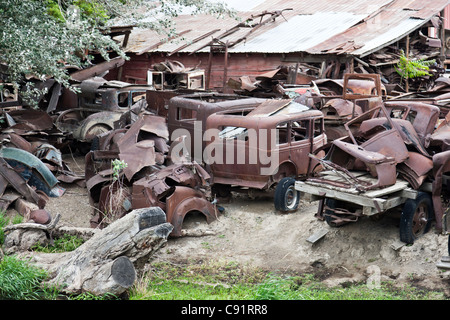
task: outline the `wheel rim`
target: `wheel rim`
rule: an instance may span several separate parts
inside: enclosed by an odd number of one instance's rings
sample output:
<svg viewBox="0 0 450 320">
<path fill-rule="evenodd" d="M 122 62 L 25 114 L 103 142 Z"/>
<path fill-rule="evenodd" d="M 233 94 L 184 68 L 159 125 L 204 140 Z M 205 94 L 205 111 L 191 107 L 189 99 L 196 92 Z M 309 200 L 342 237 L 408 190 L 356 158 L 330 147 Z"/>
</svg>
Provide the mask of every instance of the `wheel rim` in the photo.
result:
<svg viewBox="0 0 450 320">
<path fill-rule="evenodd" d="M 422 203 L 421 205 L 420 203 L 416 210 L 413 218 L 413 222 L 412 231 L 415 236 L 422 234 L 424 231 L 428 222 L 428 213 L 426 204 Z"/>
<path fill-rule="evenodd" d="M 285 200 L 286 206 L 288 209 L 292 209 L 296 206 L 298 198 L 298 191 L 292 186 L 290 186 L 287 191 L 285 195 Z"/>
</svg>

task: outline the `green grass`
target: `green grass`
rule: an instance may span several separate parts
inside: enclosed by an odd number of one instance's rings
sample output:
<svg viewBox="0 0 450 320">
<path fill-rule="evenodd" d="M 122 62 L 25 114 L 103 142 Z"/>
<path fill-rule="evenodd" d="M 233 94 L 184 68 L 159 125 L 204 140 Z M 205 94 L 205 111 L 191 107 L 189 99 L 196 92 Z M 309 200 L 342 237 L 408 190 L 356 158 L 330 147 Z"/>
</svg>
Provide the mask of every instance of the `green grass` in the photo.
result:
<svg viewBox="0 0 450 320">
<path fill-rule="evenodd" d="M 422 291 L 414 287 L 406 286 L 400 289 L 395 287 L 392 283 L 382 283 L 379 288 L 371 289 L 364 283 L 345 287 L 340 287 L 331 288 L 327 287 L 312 275 L 308 274 L 296 276 L 288 275 L 280 275 L 265 272 L 259 269 L 241 266 L 235 263 L 225 262 L 213 262 L 211 263 L 191 263 L 184 265 L 176 265 L 168 263 L 158 263 L 152 264 L 152 269 L 140 278 L 131 289 L 129 299 L 134 300 L 442 300 L 446 297 L 438 292 Z"/>
<path fill-rule="evenodd" d="M 26 261 L 16 258 L 16 256 L 4 256 L 0 263 L 0 300 L 32 300 L 43 299 L 50 300 L 55 298 L 57 291 L 52 288 L 43 285 L 43 281 L 47 278 L 47 273 L 43 270 L 32 266 Z"/>
<path fill-rule="evenodd" d="M 11 220 L 6 214 L 6 211 L 0 211 L 0 244 L 1 246 L 4 242 L 5 236 L 4 231 L 4 227 L 5 227 L 11 222 L 12 224 L 16 224 L 24 222 L 23 221 L 23 217 L 19 215 L 15 215 Z"/>
<path fill-rule="evenodd" d="M 78 237 L 65 234 L 61 237 L 54 240 L 53 245 L 49 245 L 43 246 L 39 244 L 34 245 L 31 249 L 34 251 L 50 253 L 67 252 L 72 251 L 79 247 L 80 245 L 84 243 L 83 239 Z"/>
</svg>

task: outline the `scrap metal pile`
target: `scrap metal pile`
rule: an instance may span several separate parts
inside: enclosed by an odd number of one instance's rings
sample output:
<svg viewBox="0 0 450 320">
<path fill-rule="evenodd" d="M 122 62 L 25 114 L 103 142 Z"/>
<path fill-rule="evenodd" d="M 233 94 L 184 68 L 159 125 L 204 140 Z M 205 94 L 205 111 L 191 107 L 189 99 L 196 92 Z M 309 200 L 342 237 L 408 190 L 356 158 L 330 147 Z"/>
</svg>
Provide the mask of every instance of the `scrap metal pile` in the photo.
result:
<svg viewBox="0 0 450 320">
<path fill-rule="evenodd" d="M 159 207 L 166 212 L 167 219 L 174 227 L 171 236 L 177 237 L 182 235 L 182 223 L 186 214 L 194 211 L 202 213 L 209 223 L 217 218 L 217 209 L 211 200 L 209 190 L 209 175 L 196 161 L 174 161 L 170 156 L 169 135 L 165 118 L 156 116 L 144 111 L 134 123 L 123 128 L 118 128 L 103 134 L 99 135 L 98 150 L 93 150 L 86 154 L 85 169 L 86 184 L 91 202 L 97 209 L 97 213 L 91 220 L 91 227 L 103 227 L 126 214 L 129 210 L 150 207 Z M 121 159 L 127 166 L 121 171 L 118 179 L 113 179 L 113 171 L 112 162 L 116 159 Z M 182 142 L 174 140 L 174 144 Z"/>
<path fill-rule="evenodd" d="M 399 178 L 407 180 L 412 188 L 418 190 L 422 188 L 425 181 L 432 181 L 431 192 L 436 221 L 436 228 L 441 231 L 445 209 L 443 203 L 449 203 L 449 190 L 443 190 L 443 174 L 450 171 L 450 114 L 437 106 L 427 103 L 411 100 L 409 101 L 385 101 L 374 107 L 370 108 L 365 112 L 356 112 L 352 118 L 344 123 L 345 134 L 334 139 L 326 156 L 320 160 L 324 168 L 338 171 L 347 178 L 345 183 L 334 181 L 325 181 L 319 177 L 309 180 L 338 186 L 344 188 L 355 188 L 361 192 L 394 185 Z M 357 178 L 358 172 L 368 172 L 377 179 L 373 184 Z"/>
<path fill-rule="evenodd" d="M 62 131 L 54 123 L 60 113 L 56 108 L 40 107 L 48 111 L 18 108 L 2 112 L 1 148 L 0 153 L 1 208 L 6 210 L 14 201 L 18 211 L 28 218 L 41 223 L 48 223 L 51 215 L 44 210 L 48 197 L 59 197 L 65 192 L 58 182 L 75 183 L 86 186 L 95 214 L 90 222 L 92 227 L 102 228 L 134 209 L 155 206 L 159 207 L 167 214 L 167 219 L 174 227 L 171 237 L 183 236 L 182 223 L 188 213 L 197 212 L 203 215 L 208 223 L 217 218 L 218 208 L 211 193 L 212 175 L 202 164 L 183 158 L 171 159 L 171 149 L 184 141 L 182 137 L 170 142 L 167 120 L 168 112 L 163 117 L 149 111 L 147 101 L 151 95 L 142 95 L 148 88 L 138 88 L 121 83 L 120 91 L 110 87 L 108 93 L 128 96 L 127 108 L 121 108 L 121 113 L 115 115 L 114 129 L 95 121 L 102 128 L 91 132 L 91 149 L 85 156 L 85 175 L 75 175 L 62 160 L 61 151 L 68 148 L 73 140 L 71 132 Z M 266 97 L 292 99 L 311 109 L 318 109 L 323 112 L 325 131 L 330 147 L 326 156 L 320 160 L 323 166 L 344 172 L 349 178 L 350 183 L 361 190 L 386 187 L 393 184 L 398 177 L 407 180 L 415 190 L 420 188 L 424 181 L 433 181 L 433 200 L 439 227 L 442 223 L 443 207 L 441 199 L 443 174 L 450 170 L 450 113 L 447 105 L 450 82 L 438 78 L 435 87 L 427 91 L 386 100 L 386 87 L 381 84 L 379 75 L 359 75 L 354 79 L 323 79 L 306 86 L 281 86 L 278 80 L 289 75 L 289 70 L 281 68 L 261 77 L 257 84 L 246 83 L 247 96 L 254 94 Z M 375 184 L 367 185 L 351 175 L 354 170 L 367 171 L 378 180 Z M 110 112 L 118 112 L 117 100 L 103 100 L 99 112 L 108 107 Z M 121 160 L 126 166 L 117 173 L 113 167 L 114 160 Z M 78 118 L 69 118 L 67 124 L 81 124 Z M 80 83 L 90 79 L 91 72 L 80 77 Z M 139 100 L 135 101 L 131 92 L 139 89 Z M 357 78 L 374 78 L 375 84 Z M 12 194 L 6 191 L 8 186 L 13 186 Z M 77 104 L 70 104 L 74 108 L 81 109 Z"/>
<path fill-rule="evenodd" d="M 63 162 L 60 149 L 67 147 L 68 140 L 65 139 L 66 135 L 54 126 L 52 118 L 45 111 L 18 109 L 9 111 L 3 110 L 1 115 L 2 125 L 0 136 L 0 188 L 1 192 L 0 201 L 0 210 L 6 210 L 10 205 L 14 204 L 17 211 L 25 217 L 39 223 L 48 223 L 52 217 L 44 208 L 50 197 L 61 197 L 65 191 L 59 184 L 60 180 L 66 183 L 78 183 L 83 185 L 84 177 L 76 174 Z"/>
</svg>

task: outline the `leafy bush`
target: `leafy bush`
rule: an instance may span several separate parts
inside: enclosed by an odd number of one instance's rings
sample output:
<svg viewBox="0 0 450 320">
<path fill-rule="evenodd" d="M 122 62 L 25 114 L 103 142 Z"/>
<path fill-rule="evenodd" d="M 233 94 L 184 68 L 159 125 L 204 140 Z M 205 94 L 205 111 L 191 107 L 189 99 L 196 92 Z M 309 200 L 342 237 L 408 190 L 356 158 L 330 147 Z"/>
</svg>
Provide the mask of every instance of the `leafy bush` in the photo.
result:
<svg viewBox="0 0 450 320">
<path fill-rule="evenodd" d="M 406 57 L 403 50 L 401 50 L 400 60 L 395 68 L 396 72 L 404 79 L 411 79 L 420 77 L 425 76 L 430 76 L 429 67 L 435 63 L 435 60 L 416 59 L 416 60 Z"/>
</svg>

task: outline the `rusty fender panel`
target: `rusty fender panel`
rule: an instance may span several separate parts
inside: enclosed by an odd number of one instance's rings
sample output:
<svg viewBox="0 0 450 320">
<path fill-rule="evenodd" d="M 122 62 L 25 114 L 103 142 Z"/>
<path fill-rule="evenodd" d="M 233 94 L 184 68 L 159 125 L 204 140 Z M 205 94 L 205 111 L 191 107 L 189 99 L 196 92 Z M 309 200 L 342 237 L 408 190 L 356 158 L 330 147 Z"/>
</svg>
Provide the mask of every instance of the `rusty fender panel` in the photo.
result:
<svg viewBox="0 0 450 320">
<path fill-rule="evenodd" d="M 436 228 L 438 231 L 442 231 L 443 223 L 443 219 L 444 209 L 442 203 L 441 196 L 443 181 L 443 174 L 450 171 L 450 150 L 443 152 L 439 153 L 433 156 L 433 170 L 434 180 L 432 184 L 432 198 L 435 214 L 436 224 Z"/>
<path fill-rule="evenodd" d="M 397 170 L 402 177 L 409 182 L 414 189 L 418 189 L 422 184 L 427 177 L 429 172 L 433 169 L 433 163 L 431 159 L 419 153 L 415 152 L 409 152 L 409 156 L 407 160 L 397 166 Z"/>
<path fill-rule="evenodd" d="M 206 218 L 208 224 L 217 219 L 215 206 L 205 198 L 203 192 L 187 187 L 177 186 L 172 194 L 166 199 L 166 211 L 167 221 L 172 224 L 174 228 L 170 236 L 175 237 L 180 237 L 181 235 L 182 224 L 185 217 L 189 212 L 197 211 L 202 213 Z"/>
<path fill-rule="evenodd" d="M 172 193 L 175 186 L 187 186 L 192 188 L 196 188 L 207 185 L 209 182 L 209 174 L 199 165 L 195 163 L 187 163 L 183 164 L 174 164 L 160 170 L 149 176 L 143 178 L 133 183 L 132 192 L 132 201 L 133 209 L 136 209 L 151 206 L 158 206 L 165 211 L 166 205 L 164 198 Z"/>
</svg>

